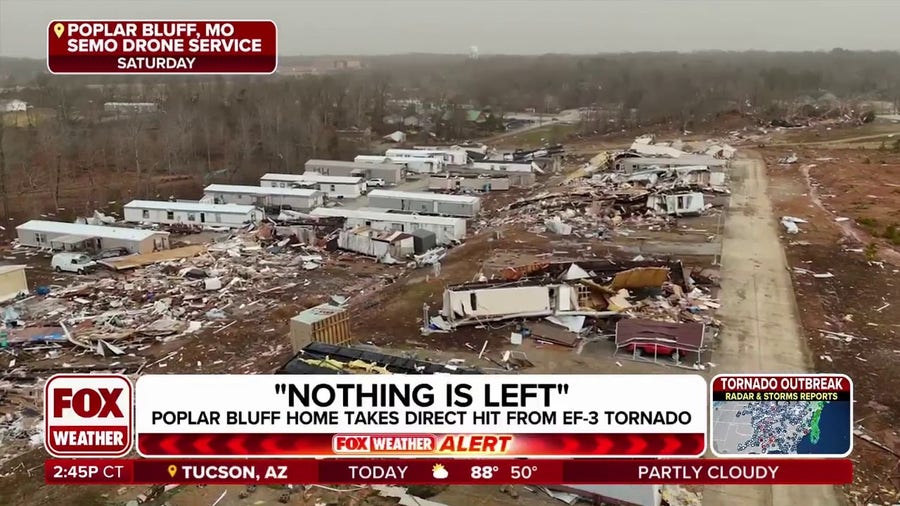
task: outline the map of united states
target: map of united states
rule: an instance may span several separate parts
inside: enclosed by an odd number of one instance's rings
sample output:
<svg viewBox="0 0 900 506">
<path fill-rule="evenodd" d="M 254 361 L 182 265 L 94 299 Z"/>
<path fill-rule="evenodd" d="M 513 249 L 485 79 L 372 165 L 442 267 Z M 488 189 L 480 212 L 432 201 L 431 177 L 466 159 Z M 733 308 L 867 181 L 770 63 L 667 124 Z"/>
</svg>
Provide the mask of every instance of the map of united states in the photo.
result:
<svg viewBox="0 0 900 506">
<path fill-rule="evenodd" d="M 713 406 L 713 445 L 718 454 L 776 454 L 831 453 L 827 451 L 805 451 L 804 439 L 813 446 L 817 445 L 822 434 L 820 423 L 823 410 L 828 403 L 821 401 L 714 401 Z"/>
</svg>

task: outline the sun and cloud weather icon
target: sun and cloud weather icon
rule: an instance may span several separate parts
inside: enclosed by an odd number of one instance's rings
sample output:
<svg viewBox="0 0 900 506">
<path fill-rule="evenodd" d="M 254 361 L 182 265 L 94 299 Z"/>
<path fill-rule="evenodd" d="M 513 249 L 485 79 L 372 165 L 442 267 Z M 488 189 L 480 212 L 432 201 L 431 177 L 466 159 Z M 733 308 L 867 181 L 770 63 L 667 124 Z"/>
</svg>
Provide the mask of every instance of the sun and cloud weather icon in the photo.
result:
<svg viewBox="0 0 900 506">
<path fill-rule="evenodd" d="M 432 474 L 434 479 L 442 480 L 448 478 L 449 474 L 448 472 L 442 464 L 435 464 L 432 468 Z"/>
</svg>

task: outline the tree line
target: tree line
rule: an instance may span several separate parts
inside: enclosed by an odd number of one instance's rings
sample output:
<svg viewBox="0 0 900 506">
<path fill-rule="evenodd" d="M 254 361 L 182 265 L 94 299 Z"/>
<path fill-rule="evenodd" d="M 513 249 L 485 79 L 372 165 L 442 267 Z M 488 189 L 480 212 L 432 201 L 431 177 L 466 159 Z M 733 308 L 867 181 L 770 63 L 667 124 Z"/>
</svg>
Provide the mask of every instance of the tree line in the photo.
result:
<svg viewBox="0 0 900 506">
<path fill-rule="evenodd" d="M 389 129 L 383 120 L 392 110 L 392 99 L 413 98 L 434 106 L 432 111 L 451 111 L 434 117 L 436 142 L 459 140 L 464 107 L 491 108 L 497 118 L 505 111 L 533 110 L 546 113 L 575 108 L 591 108 L 604 114 L 588 115 L 586 129 L 596 131 L 620 127 L 627 120 L 646 126 L 675 120 L 687 126 L 729 110 L 776 116 L 784 102 L 829 93 L 844 99 L 877 99 L 896 103 L 900 94 L 900 54 L 893 52 L 835 51 L 802 53 L 728 52 L 517 56 L 491 56 L 473 60 L 463 56 L 405 55 L 362 58 L 364 69 L 306 76 L 215 77 L 52 76 L 41 73 L 23 80 L 24 71 L 11 72 L 0 58 L 0 76 L 7 76 L 0 99 L 19 98 L 33 106 L 25 116 L 12 123 L 6 114 L 0 128 L 0 189 L 4 216 L 27 216 L 75 204 L 79 215 L 113 198 L 155 197 L 164 178 L 189 177 L 195 193 L 209 180 L 252 184 L 266 171 L 297 171 L 308 158 L 348 158 L 374 148 L 364 136 L 347 137 L 343 132 L 371 130 L 376 140 Z M 129 115 L 112 114 L 104 109 L 104 102 L 158 102 L 158 113 Z"/>
</svg>

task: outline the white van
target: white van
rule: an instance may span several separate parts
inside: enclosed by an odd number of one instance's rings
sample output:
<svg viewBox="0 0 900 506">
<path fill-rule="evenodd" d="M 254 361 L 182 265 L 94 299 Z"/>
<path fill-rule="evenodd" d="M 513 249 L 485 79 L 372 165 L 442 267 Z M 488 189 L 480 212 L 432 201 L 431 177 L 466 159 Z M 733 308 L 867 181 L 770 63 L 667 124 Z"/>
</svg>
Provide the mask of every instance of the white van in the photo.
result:
<svg viewBox="0 0 900 506">
<path fill-rule="evenodd" d="M 91 270 L 96 267 L 97 263 L 88 256 L 81 253 L 57 253 L 52 257 L 51 266 L 57 273 L 63 271 L 83 274 Z"/>
</svg>

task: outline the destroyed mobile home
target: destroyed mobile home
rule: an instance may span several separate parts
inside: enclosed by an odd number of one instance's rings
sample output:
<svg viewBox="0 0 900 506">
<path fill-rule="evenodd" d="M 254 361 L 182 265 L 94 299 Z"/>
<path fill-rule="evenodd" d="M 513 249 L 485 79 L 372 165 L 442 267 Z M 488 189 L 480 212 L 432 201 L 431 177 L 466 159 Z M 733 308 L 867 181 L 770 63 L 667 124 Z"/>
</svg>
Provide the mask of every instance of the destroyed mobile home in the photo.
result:
<svg viewBox="0 0 900 506">
<path fill-rule="evenodd" d="M 703 349 L 703 325 L 718 325 L 711 312 L 720 306 L 713 297 L 695 284 L 680 262 L 631 261 L 621 262 L 586 260 L 585 261 L 535 264 L 505 270 L 500 279 L 449 286 L 444 292 L 441 314 L 430 319 L 435 329 L 447 331 L 463 326 L 486 324 L 490 322 L 544 318 L 571 333 L 561 344 L 574 345 L 577 335 L 585 331 L 587 319 L 596 320 L 595 327 L 603 332 L 608 326 L 602 320 L 639 317 L 679 326 L 685 323 L 700 324 L 701 340 L 694 339 L 684 346 L 678 342 L 671 343 L 673 349 L 698 352 Z M 639 351 L 646 347 L 636 346 Z"/>
<path fill-rule="evenodd" d="M 447 245 L 457 243 L 463 240 L 466 234 L 466 221 L 462 218 L 408 214 L 400 212 L 388 212 L 383 210 L 363 209 L 318 208 L 309 213 L 313 216 L 320 218 L 328 217 L 343 218 L 345 222 L 344 228 L 350 229 L 361 226 L 365 226 L 380 230 L 388 230 L 412 233 L 416 230 L 426 230 L 435 234 L 436 240 L 439 245 Z"/>
<path fill-rule="evenodd" d="M 517 200 L 499 211 L 499 215 L 488 221 L 480 222 L 481 226 L 492 226 L 512 222 L 529 226 L 531 231 L 539 233 L 545 230 L 558 235 L 576 235 L 609 239 L 613 235 L 630 235 L 629 227 L 646 226 L 649 230 L 674 227 L 676 217 L 702 215 L 716 212 L 715 196 L 729 194 L 724 173 L 710 170 L 708 166 L 690 166 L 670 168 L 653 168 L 631 174 L 609 171 L 613 156 L 602 152 L 581 170 L 581 177 L 571 177 L 559 191 L 546 191 Z"/>
<path fill-rule="evenodd" d="M 340 231 L 338 237 L 338 247 L 343 250 L 352 251 L 367 256 L 376 258 L 379 262 L 391 264 L 413 255 L 415 251 L 413 235 L 401 232 L 376 230 L 363 226 L 353 229 Z"/>
</svg>

